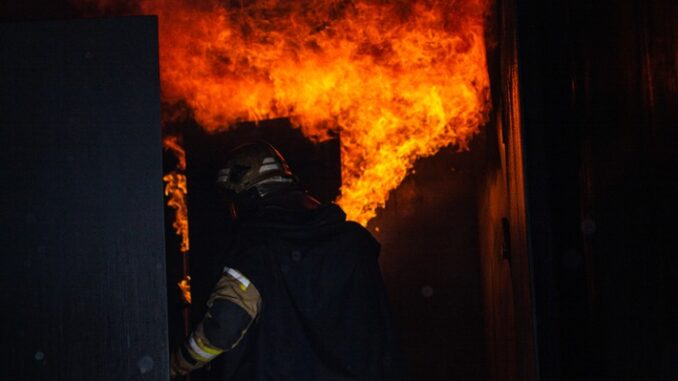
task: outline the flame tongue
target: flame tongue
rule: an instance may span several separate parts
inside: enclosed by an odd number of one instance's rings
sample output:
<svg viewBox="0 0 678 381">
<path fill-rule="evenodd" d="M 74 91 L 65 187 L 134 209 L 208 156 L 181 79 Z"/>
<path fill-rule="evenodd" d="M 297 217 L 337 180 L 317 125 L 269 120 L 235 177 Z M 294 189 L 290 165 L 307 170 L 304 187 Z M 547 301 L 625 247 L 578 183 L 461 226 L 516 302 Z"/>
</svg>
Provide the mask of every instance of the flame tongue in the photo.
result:
<svg viewBox="0 0 678 381">
<path fill-rule="evenodd" d="M 190 276 L 187 275 L 177 284 L 182 294 L 183 299 L 185 303 L 190 304 L 192 303 L 191 285 L 190 284 L 191 280 Z"/>
<path fill-rule="evenodd" d="M 196 119 L 208 132 L 226 129 L 236 121 L 288 117 L 311 139 L 321 140 L 337 132 L 341 135 L 342 187 L 338 202 L 352 219 L 365 224 L 387 200 L 388 193 L 400 183 L 417 158 L 433 154 L 444 146 L 453 145 L 462 148 L 486 120 L 489 108 L 489 81 L 485 62 L 484 17 L 488 2 L 433 0 L 412 2 L 402 1 L 315 1 L 278 0 L 231 2 L 173 0 L 144 0 L 141 4 L 142 12 L 159 14 L 161 67 L 164 98 L 170 101 L 185 100 L 193 110 Z"/>
<path fill-rule="evenodd" d="M 175 218 L 173 225 L 175 232 L 181 239 L 180 251 L 183 257 L 182 278 L 178 285 L 181 291 L 184 302 L 191 305 L 192 299 L 190 284 L 191 277 L 188 274 L 186 256 L 190 250 L 189 241 L 189 236 L 188 211 L 186 201 L 186 196 L 188 192 L 186 175 L 180 172 L 186 171 L 186 161 L 185 152 L 177 136 L 169 135 L 164 137 L 163 144 L 165 148 L 173 153 L 177 159 L 177 169 L 166 174 L 163 178 L 165 185 L 165 195 L 168 197 L 167 202 L 168 206 L 175 209 Z"/>
</svg>

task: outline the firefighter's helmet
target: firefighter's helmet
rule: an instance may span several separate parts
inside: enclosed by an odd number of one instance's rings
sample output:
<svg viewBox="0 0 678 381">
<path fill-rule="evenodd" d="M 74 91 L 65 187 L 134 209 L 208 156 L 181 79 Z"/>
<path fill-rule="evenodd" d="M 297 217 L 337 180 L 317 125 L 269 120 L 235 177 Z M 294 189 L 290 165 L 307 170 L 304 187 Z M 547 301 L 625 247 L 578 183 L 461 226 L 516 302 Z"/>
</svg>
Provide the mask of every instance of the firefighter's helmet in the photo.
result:
<svg viewBox="0 0 678 381">
<path fill-rule="evenodd" d="M 222 189 L 239 194 L 255 188 L 261 188 L 265 184 L 276 184 L 295 183 L 296 179 L 282 155 L 271 144 L 261 141 L 238 146 L 230 152 L 224 166 L 217 173 L 217 185 Z"/>
</svg>

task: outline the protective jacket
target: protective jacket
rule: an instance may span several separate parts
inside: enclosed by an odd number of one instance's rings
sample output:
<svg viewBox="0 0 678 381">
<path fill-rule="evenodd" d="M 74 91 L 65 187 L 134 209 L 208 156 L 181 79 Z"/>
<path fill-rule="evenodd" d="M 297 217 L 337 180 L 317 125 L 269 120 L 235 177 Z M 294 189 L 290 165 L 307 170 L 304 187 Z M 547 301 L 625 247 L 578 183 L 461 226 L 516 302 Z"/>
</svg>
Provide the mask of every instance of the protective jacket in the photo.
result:
<svg viewBox="0 0 678 381">
<path fill-rule="evenodd" d="M 220 281 L 239 287 L 246 300 L 225 299 L 219 308 L 211 307 L 197 340 L 220 355 L 216 362 L 222 380 L 272 380 L 281 381 L 398 380 L 403 379 L 378 261 L 379 245 L 367 230 L 358 224 L 346 221 L 344 212 L 334 204 L 321 205 L 301 191 L 292 190 L 269 195 L 256 205 L 240 215 L 236 242 L 223 257 L 224 275 Z M 215 295 L 221 288 L 217 285 Z"/>
</svg>

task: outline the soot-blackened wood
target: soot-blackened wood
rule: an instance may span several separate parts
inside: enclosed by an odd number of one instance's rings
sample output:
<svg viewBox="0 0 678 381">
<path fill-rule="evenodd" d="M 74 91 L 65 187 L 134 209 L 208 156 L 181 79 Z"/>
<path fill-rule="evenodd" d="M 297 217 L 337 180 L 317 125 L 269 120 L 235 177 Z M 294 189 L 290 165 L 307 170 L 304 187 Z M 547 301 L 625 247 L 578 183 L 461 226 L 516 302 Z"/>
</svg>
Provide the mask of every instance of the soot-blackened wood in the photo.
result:
<svg viewBox="0 0 678 381">
<path fill-rule="evenodd" d="M 2 326 L 0 380 L 168 380 L 167 316 L 165 274 L 157 25 L 153 17 L 0 24 L 0 174 L 3 183 L 0 187 L 0 275 Z"/>
</svg>

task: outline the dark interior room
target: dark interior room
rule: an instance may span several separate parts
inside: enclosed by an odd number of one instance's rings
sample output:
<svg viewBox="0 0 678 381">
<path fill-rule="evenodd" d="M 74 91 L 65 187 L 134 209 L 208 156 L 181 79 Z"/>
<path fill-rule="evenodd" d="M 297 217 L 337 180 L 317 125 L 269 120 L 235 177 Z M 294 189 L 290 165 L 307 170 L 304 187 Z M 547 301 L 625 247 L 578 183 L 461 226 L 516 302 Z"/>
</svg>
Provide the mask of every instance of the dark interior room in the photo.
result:
<svg viewBox="0 0 678 381">
<path fill-rule="evenodd" d="M 1 380 L 169 380 L 177 354 L 211 310 L 215 286 L 223 274 L 222 256 L 237 243 L 239 221 L 216 181 L 232 150 L 246 142 L 267 141 L 283 155 L 302 188 L 324 205 L 336 204 L 380 243 L 378 262 L 399 352 L 403 380 L 545 381 L 558 380 L 678 380 L 678 263 L 675 237 L 678 206 L 678 8 L 676 1 L 396 0 L 231 1 L 227 0 L 31 0 L 0 3 L 0 176 L 0 214 L 2 341 L 0 375 Z M 225 380 L 228 351 L 206 365 L 174 380 Z M 391 379 L 353 376 L 341 380 Z"/>
</svg>

